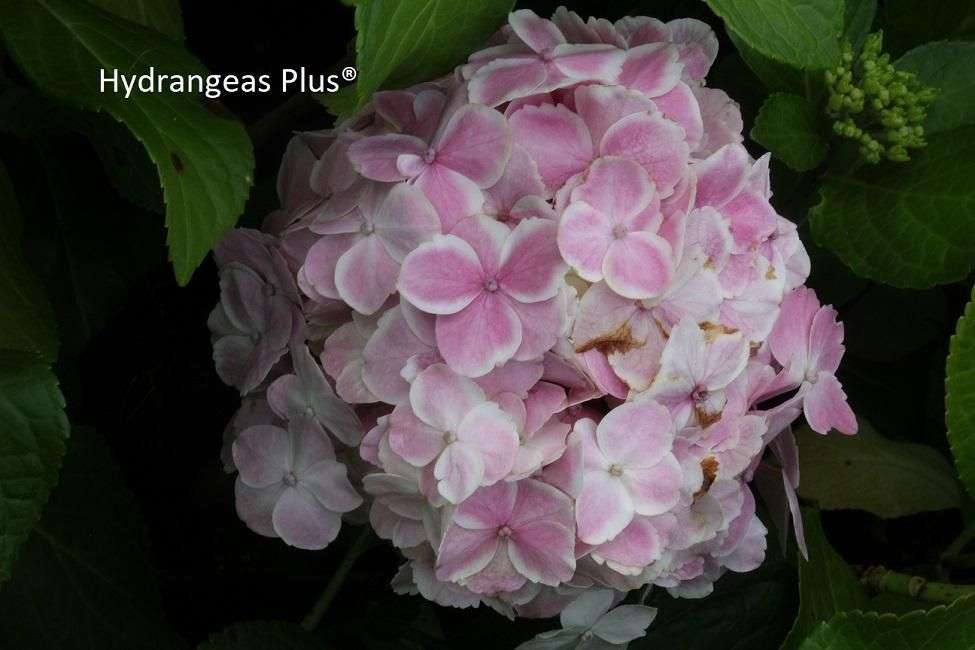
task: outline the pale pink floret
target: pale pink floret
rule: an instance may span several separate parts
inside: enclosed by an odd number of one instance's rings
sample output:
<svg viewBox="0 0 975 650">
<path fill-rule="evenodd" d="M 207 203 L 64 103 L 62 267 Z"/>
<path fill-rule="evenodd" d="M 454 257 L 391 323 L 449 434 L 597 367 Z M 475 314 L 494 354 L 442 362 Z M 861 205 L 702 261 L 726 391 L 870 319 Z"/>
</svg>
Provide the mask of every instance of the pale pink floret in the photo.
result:
<svg viewBox="0 0 975 650">
<path fill-rule="evenodd" d="M 517 46 L 507 45 L 489 49 L 471 56 L 471 66 L 474 71 L 469 83 L 470 100 L 491 106 L 495 106 L 517 97 L 546 92 L 584 80 L 610 81 L 618 74 L 624 53 L 614 46 L 594 43 L 580 44 L 568 44 L 565 37 L 554 23 L 541 18 L 529 10 L 518 10 L 509 15 L 509 23 L 514 33 L 523 45 Z"/>
<path fill-rule="evenodd" d="M 845 434 L 855 434 L 858 428 L 856 419 L 846 400 L 846 396 L 834 374 L 844 353 L 842 324 L 836 321 L 836 310 L 829 306 L 822 307 L 813 290 L 801 286 L 787 295 L 783 301 L 779 319 L 769 338 L 769 345 L 774 357 L 784 368 L 782 381 L 788 387 L 799 386 L 803 397 L 803 410 L 810 427 L 821 433 L 827 433 L 832 427 Z"/>
<path fill-rule="evenodd" d="M 444 231 L 448 231 L 461 219 L 479 211 L 485 201 L 481 190 L 496 184 L 502 174 L 511 151 L 511 137 L 507 123 L 501 114 L 483 106 L 468 104 L 457 109 L 429 142 L 415 136 L 394 133 L 367 137 L 354 143 L 349 150 L 349 157 L 358 172 L 367 178 L 385 182 L 408 180 L 423 192 L 439 213 Z"/>
<path fill-rule="evenodd" d="M 681 482 L 681 468 L 670 451 L 674 435 L 673 421 L 666 409 L 651 401 L 623 404 L 610 411 L 598 425 L 590 420 L 579 420 L 575 429 L 581 432 L 584 463 L 582 488 L 576 502 L 576 517 L 579 539 L 588 544 L 601 544 L 614 538 L 629 525 L 635 514 L 650 516 L 664 513 L 676 504 Z"/>
<path fill-rule="evenodd" d="M 439 494 L 450 503 L 460 503 L 481 486 L 489 485 L 506 476 L 512 470 L 518 447 L 518 435 L 513 421 L 497 404 L 487 401 L 484 392 L 471 380 L 457 374 L 442 364 L 434 364 L 419 374 L 411 385 L 409 403 L 402 404 L 395 409 L 390 419 L 389 443 L 392 450 L 412 465 L 421 468 L 433 464 L 433 474 Z"/>
<path fill-rule="evenodd" d="M 555 224 L 549 220 L 529 219 L 521 222 L 510 232 L 505 225 L 481 215 L 461 222 L 450 235 L 436 237 L 406 257 L 398 288 L 404 297 L 423 311 L 436 315 L 436 340 L 441 354 L 451 368 L 465 375 L 478 377 L 510 359 L 525 360 L 537 358 L 553 345 L 561 325 L 559 306 L 556 299 L 565 269 L 555 244 Z"/>
<path fill-rule="evenodd" d="M 660 223 L 659 200 L 644 169 L 632 161 L 620 158 L 601 158 L 592 166 L 585 183 L 573 190 L 573 200 L 563 214 L 558 233 L 559 249 L 566 260 L 582 278 L 594 282 L 604 279 L 615 292 L 629 298 L 649 298 L 658 295 L 670 280 L 675 266 L 671 244 L 656 232 Z"/>
<path fill-rule="evenodd" d="M 479 490 L 457 508 L 438 551 L 436 570 L 438 579 L 462 583 L 475 592 L 488 594 L 515 591 L 529 581 L 554 586 L 571 578 L 575 569 L 574 530 L 571 500 L 559 490 L 534 479 L 525 479 L 517 482 L 502 482 Z"/>
<path fill-rule="evenodd" d="M 311 418 L 330 432 L 343 443 L 349 446 L 355 446 L 360 442 L 362 435 L 362 426 L 357 416 L 349 405 L 337 397 L 328 383 L 321 368 L 315 361 L 306 346 L 293 346 L 291 358 L 294 373 L 282 375 L 268 387 L 267 396 L 270 407 L 282 419 L 293 420 L 303 418 Z"/>
<path fill-rule="evenodd" d="M 341 514 L 353 510 L 362 503 L 362 499 L 349 482 L 345 466 L 336 460 L 332 447 L 321 428 L 310 418 L 293 419 L 287 431 L 273 425 L 259 425 L 243 430 L 233 446 L 233 458 L 239 473 L 236 485 L 236 502 L 238 515 L 254 531 L 265 536 L 280 537 L 289 545 L 312 550 L 324 548 L 337 537 L 341 524 Z"/>
<path fill-rule="evenodd" d="M 707 324 L 701 326 L 689 319 L 684 319 L 673 328 L 661 358 L 660 370 L 644 397 L 658 401 L 669 408 L 678 426 L 683 426 L 692 421 L 706 425 L 718 419 L 725 405 L 725 389 L 745 368 L 749 354 L 749 345 L 740 332 L 730 331 L 719 325 Z"/>
<path fill-rule="evenodd" d="M 339 298 L 362 314 L 373 314 L 395 290 L 400 264 L 408 253 L 440 231 L 440 222 L 435 210 L 420 190 L 406 184 L 398 184 L 391 187 L 372 184 L 364 191 L 358 208 L 343 216 L 317 220 L 310 225 L 312 232 L 326 236 L 312 247 L 305 262 L 304 276 L 320 295 Z"/>
</svg>

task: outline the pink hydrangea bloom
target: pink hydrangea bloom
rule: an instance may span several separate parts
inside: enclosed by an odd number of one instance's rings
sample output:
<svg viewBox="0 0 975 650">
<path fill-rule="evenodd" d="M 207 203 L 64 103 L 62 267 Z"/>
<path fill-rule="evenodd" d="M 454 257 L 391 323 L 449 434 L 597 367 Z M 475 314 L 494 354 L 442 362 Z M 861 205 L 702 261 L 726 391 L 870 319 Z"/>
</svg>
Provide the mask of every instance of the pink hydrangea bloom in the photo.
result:
<svg viewBox="0 0 975 650">
<path fill-rule="evenodd" d="M 536 219 L 523 220 L 511 231 L 502 223 L 484 217 L 474 217 L 457 225 L 449 235 L 436 237 L 406 257 L 398 288 L 404 298 L 423 311 L 436 315 L 436 341 L 441 354 L 450 367 L 465 375 L 476 377 L 511 359 L 530 359 L 539 356 L 553 344 L 559 328 L 559 306 L 555 299 L 565 267 L 559 256 L 553 237 L 555 226 L 551 221 Z"/>
<path fill-rule="evenodd" d="M 754 488 L 782 531 L 791 523 L 804 554 L 798 498 L 798 452 L 789 427 L 802 416 L 814 430 L 855 433 L 857 424 L 836 375 L 843 352 L 843 327 L 805 284 L 811 265 L 794 223 L 774 210 L 768 154 L 754 160 L 744 146 L 742 114 L 733 99 L 707 83 L 719 42 L 707 24 L 691 19 L 585 19 L 562 7 L 548 20 L 524 9 L 452 74 L 405 89 L 377 92 L 363 109 L 331 130 L 295 134 L 277 176 L 280 204 L 259 230 L 235 229 L 215 250 L 222 296 L 210 319 L 217 373 L 246 400 L 225 433 L 225 465 L 237 472 L 237 512 L 253 530 L 304 548 L 322 548 L 334 538 L 342 519 L 364 521 L 406 558 L 392 587 L 450 607 L 487 606 L 507 617 L 562 615 L 563 629 L 542 634 L 524 647 L 619 647 L 643 634 L 653 611 L 619 604 L 630 590 L 653 586 L 679 597 L 704 597 L 726 571 L 750 571 L 765 559 L 767 531 L 756 515 Z"/>
<path fill-rule="evenodd" d="M 526 479 L 516 482 L 502 482 L 479 490 L 457 508 L 438 551 L 437 575 L 441 580 L 459 581 L 475 592 L 491 594 L 518 590 L 528 579 L 543 584 L 554 585 L 569 579 L 575 569 L 573 519 L 570 499 L 558 490 L 534 479 Z"/>
<path fill-rule="evenodd" d="M 352 511 L 362 503 L 362 499 L 347 479 L 346 466 L 337 461 L 331 445 L 320 428 L 309 418 L 297 418 L 290 423 L 288 430 L 272 425 L 257 425 L 243 431 L 233 445 L 233 458 L 239 473 L 236 484 L 237 512 L 252 530 L 262 535 L 281 538 L 290 545 L 311 550 L 323 548 L 337 536 L 341 525 L 341 514 Z"/>
<path fill-rule="evenodd" d="M 673 421 L 665 408 L 651 401 L 621 405 L 609 412 L 597 426 L 592 420 L 581 420 L 574 425 L 581 434 L 584 464 L 582 487 L 576 501 L 576 517 L 579 539 L 587 544 L 601 544 L 614 538 L 629 525 L 635 514 L 651 516 L 664 513 L 677 503 L 682 473 L 680 467 L 670 450 L 674 435 Z"/>
<path fill-rule="evenodd" d="M 452 503 L 460 503 L 482 485 L 490 485 L 507 475 L 512 469 L 518 446 L 518 436 L 513 420 L 497 404 L 487 400 L 482 389 L 471 380 L 457 374 L 442 364 L 434 364 L 419 374 L 411 385 L 409 403 L 400 405 L 393 411 L 390 421 L 390 446 L 394 452 L 417 468 L 431 465 L 439 494 Z"/>
<path fill-rule="evenodd" d="M 855 416 L 846 401 L 846 396 L 834 374 L 838 367 L 843 354 L 843 324 L 836 322 L 836 311 L 830 306 L 821 307 L 815 292 L 801 286 L 783 299 L 781 315 L 768 340 L 773 356 L 784 367 L 782 380 L 790 386 L 799 386 L 803 394 L 803 409 L 810 427 L 823 434 L 834 428 L 845 434 L 855 434 L 858 428 Z"/>
</svg>

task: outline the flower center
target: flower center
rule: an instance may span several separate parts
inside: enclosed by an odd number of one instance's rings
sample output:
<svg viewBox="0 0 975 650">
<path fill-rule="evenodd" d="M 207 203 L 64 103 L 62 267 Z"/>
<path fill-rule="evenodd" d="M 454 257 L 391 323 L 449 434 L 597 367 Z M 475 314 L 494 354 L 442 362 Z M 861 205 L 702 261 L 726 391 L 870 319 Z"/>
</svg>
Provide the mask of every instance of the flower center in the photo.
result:
<svg viewBox="0 0 975 650">
<path fill-rule="evenodd" d="M 375 229 L 374 225 L 368 222 L 364 222 L 360 227 L 360 233 L 367 236 L 372 234 Z"/>
<path fill-rule="evenodd" d="M 298 479 L 293 471 L 289 471 L 285 473 L 282 479 L 285 484 L 290 487 L 294 487 L 297 483 Z"/>
<path fill-rule="evenodd" d="M 457 441 L 457 437 L 455 433 L 451 432 L 444 432 L 443 436 L 444 444 L 449 445 Z"/>
<path fill-rule="evenodd" d="M 314 417 L 315 413 L 314 409 L 310 405 L 305 408 L 305 415 L 310 418 Z"/>
<path fill-rule="evenodd" d="M 628 234 L 628 230 L 624 224 L 618 224 L 614 226 L 612 233 L 615 239 L 620 239 L 624 237 Z"/>
<path fill-rule="evenodd" d="M 509 526 L 505 525 L 499 528 L 497 533 L 498 537 L 502 538 L 506 538 L 510 536 L 511 532 L 512 532 Z"/>
<path fill-rule="evenodd" d="M 273 297 L 276 293 L 276 289 L 273 284 L 268 283 L 263 286 L 263 294 L 267 297 Z"/>
<path fill-rule="evenodd" d="M 498 289 L 498 282 L 493 278 L 491 278 L 484 281 L 484 289 L 489 292 L 496 292 Z"/>
<path fill-rule="evenodd" d="M 432 164 L 436 158 L 436 152 L 434 148 L 430 147 L 424 153 L 422 157 L 425 163 Z"/>
<path fill-rule="evenodd" d="M 618 477 L 622 476 L 623 472 L 623 468 L 618 464 L 613 463 L 609 468 L 608 472 L 609 470 L 610 475 L 615 476 L 613 477 Z"/>
<path fill-rule="evenodd" d="M 594 635 L 592 631 L 591 630 L 587 630 L 579 637 L 583 641 L 588 641 L 592 639 Z"/>
<path fill-rule="evenodd" d="M 709 399 L 709 392 L 706 388 L 698 387 L 694 389 L 691 395 L 692 400 L 697 403 L 703 403 Z"/>
</svg>

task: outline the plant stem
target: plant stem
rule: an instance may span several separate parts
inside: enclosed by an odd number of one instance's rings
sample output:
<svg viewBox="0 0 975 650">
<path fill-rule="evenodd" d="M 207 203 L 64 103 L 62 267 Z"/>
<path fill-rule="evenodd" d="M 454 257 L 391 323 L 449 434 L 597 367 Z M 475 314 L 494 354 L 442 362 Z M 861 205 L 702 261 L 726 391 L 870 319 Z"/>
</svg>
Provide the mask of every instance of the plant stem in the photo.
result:
<svg viewBox="0 0 975 650">
<path fill-rule="evenodd" d="M 369 545 L 372 535 L 370 528 L 366 525 L 354 542 L 350 545 L 335 572 L 327 584 L 325 589 L 312 608 L 302 621 L 301 626 L 308 631 L 313 631 L 318 625 L 326 612 L 337 595 L 349 572 L 356 560 Z"/>
<path fill-rule="evenodd" d="M 881 566 L 868 567 L 861 576 L 861 583 L 870 590 L 878 593 L 885 592 L 909 597 L 920 601 L 949 604 L 964 596 L 975 594 L 975 585 L 962 585 L 946 583 L 931 582 L 920 576 L 913 576 L 893 571 Z"/>
<path fill-rule="evenodd" d="M 968 545 L 975 540 L 975 523 L 964 530 L 962 532 L 942 554 L 942 560 L 948 560 L 957 556 L 962 555 Z"/>
</svg>

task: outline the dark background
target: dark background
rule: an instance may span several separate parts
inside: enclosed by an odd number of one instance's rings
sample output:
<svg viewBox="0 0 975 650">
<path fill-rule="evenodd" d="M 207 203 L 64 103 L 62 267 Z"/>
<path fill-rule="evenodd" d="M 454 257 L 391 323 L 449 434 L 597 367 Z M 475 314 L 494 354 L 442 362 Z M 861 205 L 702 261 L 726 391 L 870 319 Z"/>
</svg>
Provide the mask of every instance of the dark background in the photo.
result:
<svg viewBox="0 0 975 650">
<path fill-rule="evenodd" d="M 300 551 L 250 532 L 237 518 L 233 506 L 233 477 L 223 472 L 219 458 L 222 430 L 239 403 L 234 390 L 221 385 L 213 369 L 206 317 L 219 297 L 214 264 L 204 263 L 186 288 L 178 288 L 166 260 L 160 216 L 135 209 L 113 187 L 89 140 L 71 131 L 38 139 L 0 129 L 0 153 L 22 197 L 31 260 L 44 278 L 60 319 L 62 354 L 57 368 L 72 422 L 91 426 L 106 439 L 143 516 L 150 557 L 159 578 L 165 615 L 181 637 L 194 644 L 233 622 L 261 619 L 299 621 L 319 595 L 357 531 L 346 526 L 338 541 L 323 552 Z M 803 232 L 814 258 L 811 285 L 837 306 L 846 325 L 849 353 L 840 374 L 854 407 L 888 437 L 923 442 L 944 449 L 943 382 L 947 340 L 968 296 L 960 286 L 910 292 L 878 287 L 853 277 L 830 254 L 816 250 Z M 214 73 L 278 74 L 282 67 L 303 67 L 326 74 L 342 62 L 354 33 L 352 9 L 336 2 L 286 3 L 183 2 L 187 47 Z M 376 543 L 359 559 L 321 627 L 335 647 L 510 647 L 552 624 L 532 622 L 509 623 L 483 606 L 474 612 L 439 608 L 416 597 L 395 596 L 387 586 L 400 561 L 387 543 Z M 765 567 L 752 574 L 722 578 L 714 595 L 702 601 L 674 603 L 667 596 L 653 596 L 664 609 L 647 642 L 685 627 L 706 634 L 708 611 L 724 619 L 739 610 L 743 635 L 753 635 L 751 647 L 771 647 L 788 631 L 796 605 L 794 564 L 773 546 Z M 886 564 L 909 571 L 928 570 L 962 525 L 958 511 L 885 521 L 860 512 L 825 514 L 828 537 L 850 563 Z M 290 130 L 328 128 L 332 118 L 314 102 L 294 102 L 273 121 L 266 118 L 291 98 L 275 94 L 225 96 L 222 103 L 252 128 L 261 128 L 254 190 L 241 224 L 254 225 L 274 206 L 274 176 Z M 720 26 L 702 2 L 584 2 L 568 4 L 585 17 L 592 13 L 612 19 L 631 13 L 667 18 L 691 15 L 710 22 L 722 40 L 721 53 L 708 81 L 742 102 L 746 131 L 765 92 L 741 63 Z M 118 260 L 114 275 L 98 274 L 85 299 L 59 301 L 71 260 L 72 219 L 85 214 L 105 215 L 107 226 L 75 245 L 97 247 L 108 241 L 125 241 L 130 258 Z M 775 206 L 785 216 L 801 223 L 813 198 L 811 180 L 774 165 Z M 894 48 L 912 46 L 910 30 L 892 28 Z M 90 303 L 109 307 L 104 322 L 90 322 Z M 560 2 L 519 3 L 546 15 Z M 762 613 L 761 630 L 747 620 L 748 609 Z M 15 81 L 23 81 L 6 61 L 2 70 Z M 889 337 L 899 337 L 897 346 L 885 347 Z M 918 306 L 905 316 L 903 305 Z"/>
</svg>

